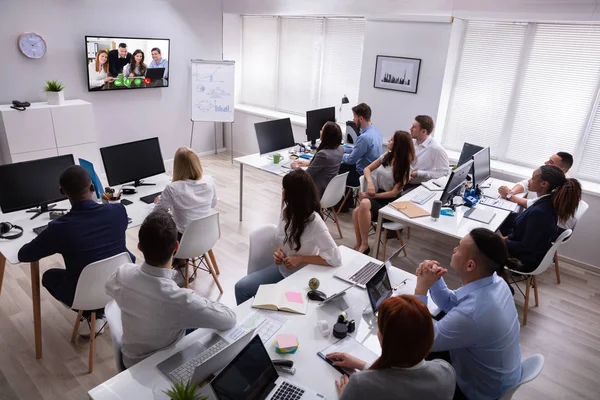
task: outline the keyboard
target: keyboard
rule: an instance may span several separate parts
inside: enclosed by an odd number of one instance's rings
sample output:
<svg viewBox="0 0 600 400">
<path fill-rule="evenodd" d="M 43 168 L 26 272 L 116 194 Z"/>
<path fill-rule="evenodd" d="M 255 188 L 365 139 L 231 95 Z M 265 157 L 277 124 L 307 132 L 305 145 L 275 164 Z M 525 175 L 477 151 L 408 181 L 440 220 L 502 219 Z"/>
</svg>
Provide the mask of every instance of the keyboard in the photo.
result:
<svg viewBox="0 0 600 400">
<path fill-rule="evenodd" d="M 301 399 L 305 391 L 289 383 L 284 381 L 279 387 L 275 393 L 271 398 L 273 400 L 296 400 Z"/>
<path fill-rule="evenodd" d="M 369 262 L 361 268 L 351 276 L 347 279 L 353 282 L 357 282 L 359 284 L 365 285 L 376 273 L 380 269 L 381 265 L 380 263 Z"/>
<path fill-rule="evenodd" d="M 140 200 L 148 204 L 152 204 L 157 196 L 158 196 L 163 192 L 158 192 L 156 193 L 155 193 L 141 197 Z"/>
<path fill-rule="evenodd" d="M 435 192 L 433 192 L 426 190 L 421 190 L 421 191 L 411 198 L 410 201 L 416 204 L 421 205 L 425 204 L 428 201 L 435 196 Z"/>
<path fill-rule="evenodd" d="M 44 231 L 47 227 L 47 225 L 42 225 L 44 226 L 41 226 L 33 228 L 33 232 L 37 235 L 38 235 Z"/>
<path fill-rule="evenodd" d="M 204 351 L 193 358 L 189 360 L 184 364 L 169 373 L 169 375 L 172 380 L 177 382 L 180 381 L 186 382 L 193 377 L 196 367 L 202 364 L 209 359 L 227 347 L 228 343 L 223 340 L 219 340 L 219 341 Z"/>
<path fill-rule="evenodd" d="M 290 169 L 291 169 L 291 164 L 296 160 L 286 160 L 288 161 L 283 161 L 278 164 L 283 168 Z"/>
</svg>

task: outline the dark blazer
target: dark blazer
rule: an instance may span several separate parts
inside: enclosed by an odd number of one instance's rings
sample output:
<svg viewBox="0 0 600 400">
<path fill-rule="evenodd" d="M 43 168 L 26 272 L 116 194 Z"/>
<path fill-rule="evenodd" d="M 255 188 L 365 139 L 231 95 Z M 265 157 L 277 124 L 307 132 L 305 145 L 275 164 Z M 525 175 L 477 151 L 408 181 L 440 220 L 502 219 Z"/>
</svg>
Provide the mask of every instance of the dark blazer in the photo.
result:
<svg viewBox="0 0 600 400">
<path fill-rule="evenodd" d="M 344 155 L 344 149 L 341 145 L 335 149 L 324 149 L 317 152 L 314 156 L 309 166 L 306 171 L 313 179 L 317 188 L 320 197 L 322 197 L 325 190 L 330 181 L 338 174 L 343 155 Z"/>
<path fill-rule="evenodd" d="M 513 231 L 508 237 L 507 244 L 510 256 L 519 259 L 524 265 L 524 272 L 530 272 L 537 268 L 552 244 L 552 240 L 556 237 L 558 217 L 556 211 L 554 210 L 550 196 L 542 197 L 517 217 L 514 222 Z"/>
<path fill-rule="evenodd" d="M 108 52 L 109 71 L 109 75 L 113 77 L 117 77 L 117 75 L 123 72 L 123 67 L 128 64 L 129 64 L 132 56 L 128 51 L 126 58 L 119 58 L 118 53 L 118 49 L 114 49 Z"/>
</svg>

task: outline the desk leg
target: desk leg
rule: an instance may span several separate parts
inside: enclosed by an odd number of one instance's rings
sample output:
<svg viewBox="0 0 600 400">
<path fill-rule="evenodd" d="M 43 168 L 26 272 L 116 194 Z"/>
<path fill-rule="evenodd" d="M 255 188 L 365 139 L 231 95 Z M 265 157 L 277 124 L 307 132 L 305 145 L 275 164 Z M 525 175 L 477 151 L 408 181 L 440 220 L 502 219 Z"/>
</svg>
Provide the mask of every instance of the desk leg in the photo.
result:
<svg viewBox="0 0 600 400">
<path fill-rule="evenodd" d="M 376 242 L 375 243 L 374 253 L 374 257 L 378 259 L 380 243 L 381 238 L 382 224 L 382 215 L 380 214 L 379 213 L 377 223 L 377 227 L 375 237 Z"/>
<path fill-rule="evenodd" d="M 0 295 L 1 293 L 3 281 L 3 277 L 5 269 L 6 259 L 3 254 L 0 253 Z"/>
<path fill-rule="evenodd" d="M 240 163 L 240 178 L 239 199 L 239 221 L 242 221 L 243 217 L 243 165 L 244 164 Z"/>
<path fill-rule="evenodd" d="M 32 296 L 33 309 L 34 329 L 35 339 L 36 359 L 42 359 L 42 341 L 41 318 L 41 308 L 40 285 L 39 260 L 35 262 L 31 262 L 30 266 L 31 274 Z"/>
</svg>

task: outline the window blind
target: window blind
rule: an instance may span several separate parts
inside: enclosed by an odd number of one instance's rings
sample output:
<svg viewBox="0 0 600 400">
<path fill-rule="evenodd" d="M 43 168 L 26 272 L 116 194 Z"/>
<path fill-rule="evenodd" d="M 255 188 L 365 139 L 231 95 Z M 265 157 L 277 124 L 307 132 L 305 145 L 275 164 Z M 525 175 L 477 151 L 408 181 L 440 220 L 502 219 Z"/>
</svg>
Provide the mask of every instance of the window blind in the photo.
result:
<svg viewBox="0 0 600 400">
<path fill-rule="evenodd" d="M 588 137 L 583 143 L 580 159 L 581 159 L 577 172 L 577 176 L 581 176 L 582 178 L 596 181 L 600 181 L 600 107 L 598 107 L 593 116 L 593 122 Z"/>
</svg>

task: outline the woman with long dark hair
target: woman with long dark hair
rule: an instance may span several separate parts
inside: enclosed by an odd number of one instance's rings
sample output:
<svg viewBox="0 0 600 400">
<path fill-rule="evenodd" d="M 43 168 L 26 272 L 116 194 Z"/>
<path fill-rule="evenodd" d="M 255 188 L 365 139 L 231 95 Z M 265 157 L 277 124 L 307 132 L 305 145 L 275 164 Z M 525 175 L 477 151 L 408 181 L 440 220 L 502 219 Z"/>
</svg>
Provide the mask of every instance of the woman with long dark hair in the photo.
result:
<svg viewBox="0 0 600 400">
<path fill-rule="evenodd" d="M 350 379 L 345 375 L 335 382 L 341 400 L 368 399 L 386 400 L 421 399 L 452 400 L 456 383 L 456 373 L 450 364 L 440 359 L 429 361 L 424 360 L 432 347 L 434 340 L 434 329 L 431 316 L 427 307 L 417 298 L 411 295 L 401 295 L 386 300 L 380 305 L 378 317 L 378 337 L 381 347 L 381 356 L 369 367 L 366 362 L 346 353 L 327 353 L 327 358 L 332 361 L 334 366 L 352 370 L 356 369 L 363 371 L 352 374 Z"/>
<path fill-rule="evenodd" d="M 338 124 L 330 121 L 324 124 L 320 133 L 320 144 L 317 149 L 315 154 L 310 162 L 305 160 L 297 160 L 291 164 L 292 168 L 303 166 L 308 166 L 307 170 L 308 174 L 312 177 L 317 187 L 319 198 L 321 198 L 328 184 L 338 173 L 344 152 L 342 144 L 342 132 Z"/>
<path fill-rule="evenodd" d="M 518 259 L 523 264 L 516 268 L 523 272 L 531 272 L 537 268 L 552 244 L 557 234 L 557 222 L 564 223 L 573 217 L 581 199 L 581 186 L 578 180 L 571 178 L 566 178 L 564 173 L 559 167 L 552 165 L 544 165 L 534 171 L 532 177 L 528 183 L 529 191 L 536 192 L 538 197 L 534 201 L 523 213 L 516 217 L 511 234 L 505 237 L 510 256 Z"/>
<path fill-rule="evenodd" d="M 415 158 L 414 144 L 409 133 L 405 131 L 396 131 L 388 143 L 388 151 L 364 169 L 364 179 L 367 185 L 367 190 L 359 194 L 360 204 L 353 210 L 353 218 L 356 241 L 355 250 L 368 254 L 370 250 L 368 239 L 368 234 L 372 221 L 377 221 L 379 210 L 398 197 L 404 186 L 410 179 L 410 167 Z"/>
<path fill-rule="evenodd" d="M 130 64 L 127 64 L 124 68 L 124 76 L 126 77 L 145 76 L 147 69 L 147 67 L 144 61 L 145 56 L 143 50 L 138 49 L 132 54 Z"/>
<path fill-rule="evenodd" d="M 275 236 L 276 249 L 273 255 L 273 264 L 246 276 L 235 284 L 235 293 L 237 304 L 241 304 L 255 295 L 260 285 L 276 283 L 299 270 L 308 264 L 316 264 L 336 267 L 341 266 L 341 255 L 338 248 L 322 218 L 320 203 L 315 185 L 309 174 L 301 169 L 295 169 L 284 176 L 282 192 L 283 203 L 282 216 L 279 222 Z"/>
</svg>

